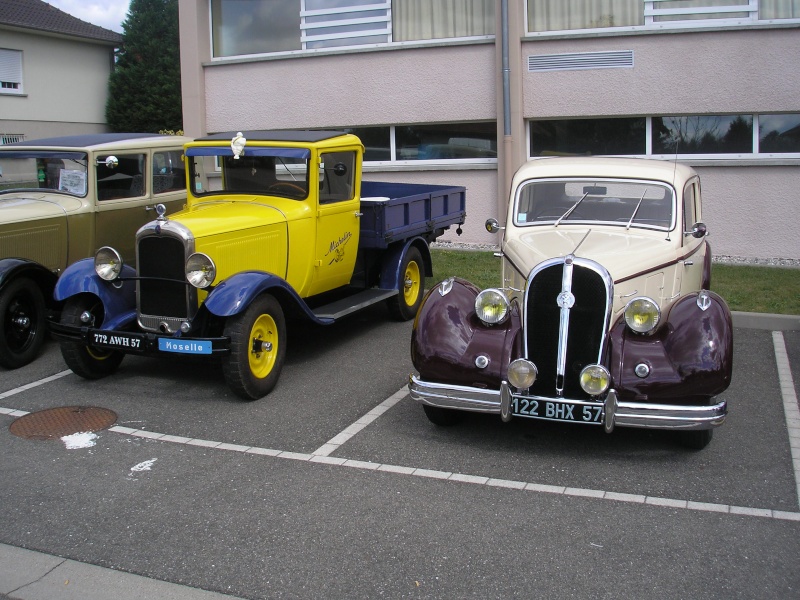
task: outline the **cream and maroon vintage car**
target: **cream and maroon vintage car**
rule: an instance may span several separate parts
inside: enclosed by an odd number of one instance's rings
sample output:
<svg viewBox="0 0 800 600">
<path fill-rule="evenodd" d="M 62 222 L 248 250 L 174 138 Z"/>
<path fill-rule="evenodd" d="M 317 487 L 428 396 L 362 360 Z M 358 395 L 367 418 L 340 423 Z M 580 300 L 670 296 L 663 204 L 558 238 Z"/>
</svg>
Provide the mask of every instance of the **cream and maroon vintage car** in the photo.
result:
<svg viewBox="0 0 800 600">
<path fill-rule="evenodd" d="M 702 220 L 700 181 L 694 170 L 682 164 L 644 159 L 583 157 L 533 159 L 514 176 L 506 225 L 501 228 L 493 218 L 486 222 L 490 231 L 502 230 L 502 287 L 482 290 L 460 278 L 447 279 L 429 292 L 416 318 L 411 343 L 412 360 L 418 375 L 411 375 L 409 387 L 412 398 L 422 403 L 429 420 L 438 425 L 452 425 L 467 411 L 501 414 L 503 420 L 519 417 L 598 425 L 610 432 L 617 426 L 676 430 L 687 447 L 704 448 L 727 414 L 726 402 L 715 397 L 730 385 L 732 366 L 732 328 L 730 312 L 723 299 L 710 290 L 711 254 Z"/>
</svg>

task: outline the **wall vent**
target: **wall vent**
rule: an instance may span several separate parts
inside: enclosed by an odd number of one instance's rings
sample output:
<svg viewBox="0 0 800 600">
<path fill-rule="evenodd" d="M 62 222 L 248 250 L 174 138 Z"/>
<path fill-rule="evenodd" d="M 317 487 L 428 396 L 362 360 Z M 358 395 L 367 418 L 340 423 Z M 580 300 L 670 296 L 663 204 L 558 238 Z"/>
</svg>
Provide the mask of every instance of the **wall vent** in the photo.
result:
<svg viewBox="0 0 800 600">
<path fill-rule="evenodd" d="M 633 50 L 628 50 L 603 52 L 552 54 L 548 55 L 536 55 L 528 57 L 528 72 L 536 72 L 588 69 L 619 68 L 628 68 L 633 67 Z"/>
</svg>

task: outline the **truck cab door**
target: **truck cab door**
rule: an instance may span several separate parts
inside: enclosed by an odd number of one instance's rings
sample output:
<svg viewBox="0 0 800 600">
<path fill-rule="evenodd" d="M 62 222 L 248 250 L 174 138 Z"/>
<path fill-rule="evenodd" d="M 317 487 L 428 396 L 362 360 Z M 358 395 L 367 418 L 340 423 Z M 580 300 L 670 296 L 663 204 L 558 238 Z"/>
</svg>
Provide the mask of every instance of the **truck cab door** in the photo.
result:
<svg viewBox="0 0 800 600">
<path fill-rule="evenodd" d="M 319 201 L 317 213 L 315 258 L 313 279 L 309 295 L 325 292 L 349 284 L 354 270 L 359 242 L 360 218 L 360 199 L 356 194 L 356 180 L 357 152 L 354 150 L 322 153 L 319 171 Z"/>
</svg>

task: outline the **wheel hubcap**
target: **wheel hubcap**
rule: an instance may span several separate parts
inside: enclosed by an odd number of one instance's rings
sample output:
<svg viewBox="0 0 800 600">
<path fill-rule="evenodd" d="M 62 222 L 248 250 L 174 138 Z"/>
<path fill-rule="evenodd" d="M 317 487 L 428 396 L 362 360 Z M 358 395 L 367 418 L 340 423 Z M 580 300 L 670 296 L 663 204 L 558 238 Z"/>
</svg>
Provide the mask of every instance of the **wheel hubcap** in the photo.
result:
<svg viewBox="0 0 800 600">
<path fill-rule="evenodd" d="M 269 315 L 263 314 L 256 319 L 250 332 L 251 348 L 249 355 L 249 364 L 252 374 L 256 377 L 262 379 L 271 372 L 275 364 L 279 340 L 275 320 Z"/>
<path fill-rule="evenodd" d="M 407 305 L 412 306 L 414 305 L 418 297 L 420 289 L 420 272 L 419 265 L 413 261 L 408 264 L 405 272 L 404 285 L 404 298 Z"/>
</svg>

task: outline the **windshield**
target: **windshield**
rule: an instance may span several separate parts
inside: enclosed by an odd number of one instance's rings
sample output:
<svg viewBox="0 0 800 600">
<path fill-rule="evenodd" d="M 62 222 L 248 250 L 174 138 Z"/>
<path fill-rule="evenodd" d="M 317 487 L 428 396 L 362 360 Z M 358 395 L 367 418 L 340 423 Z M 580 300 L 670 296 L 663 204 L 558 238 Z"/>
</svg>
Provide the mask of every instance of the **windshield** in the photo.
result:
<svg viewBox="0 0 800 600">
<path fill-rule="evenodd" d="M 309 176 L 308 161 L 310 154 L 308 150 L 291 148 L 246 148 L 242 156 L 235 158 L 229 148 L 221 147 L 196 147 L 187 149 L 186 154 L 190 161 L 190 170 L 191 188 L 196 196 L 227 194 L 271 195 L 294 199 L 303 199 L 307 197 Z"/>
<path fill-rule="evenodd" d="M 88 160 L 86 153 L 25 150 L 0 151 L 0 193 L 5 193 L 10 191 L 35 189 L 61 192 L 77 196 L 85 196 L 87 192 L 87 182 Z"/>
<path fill-rule="evenodd" d="M 544 224 L 559 226 L 577 223 L 594 223 L 617 226 L 662 229 L 671 229 L 674 210 L 674 195 L 671 188 L 665 184 L 656 182 L 612 180 L 564 179 L 560 180 L 533 180 L 520 185 L 515 205 L 514 224 L 521 226 Z"/>
</svg>

